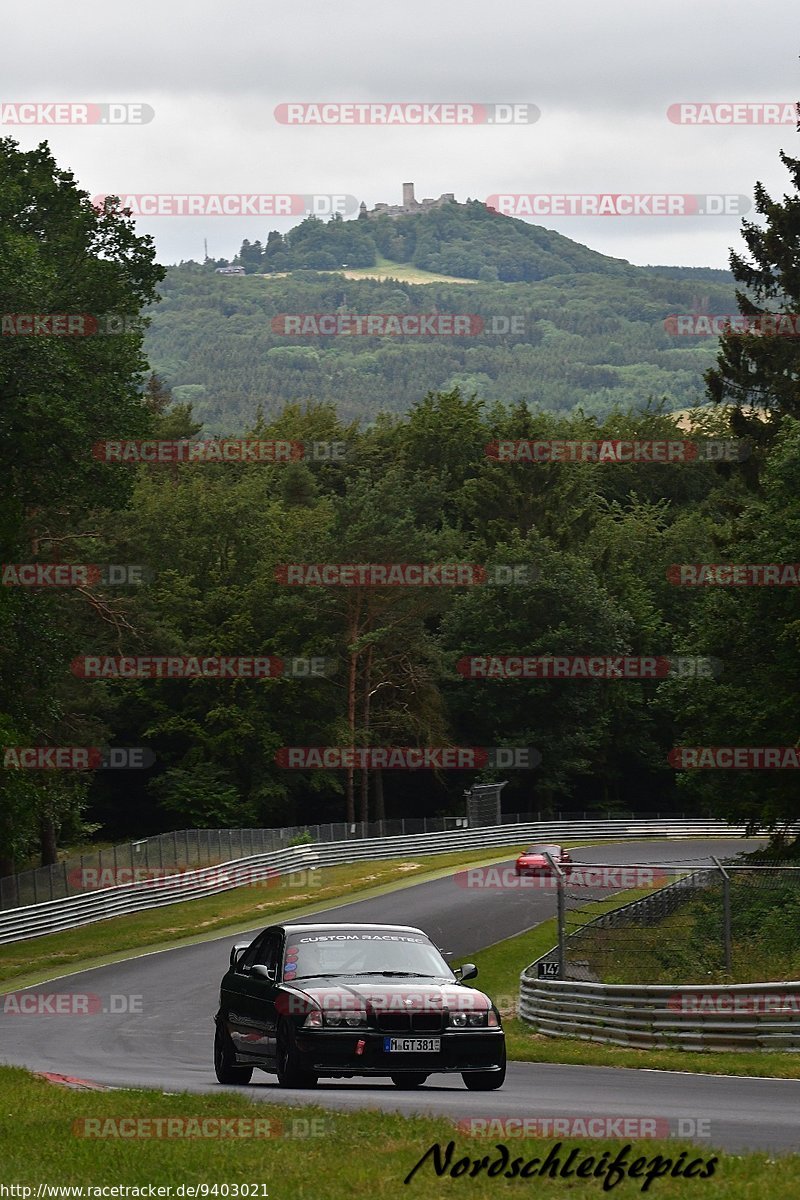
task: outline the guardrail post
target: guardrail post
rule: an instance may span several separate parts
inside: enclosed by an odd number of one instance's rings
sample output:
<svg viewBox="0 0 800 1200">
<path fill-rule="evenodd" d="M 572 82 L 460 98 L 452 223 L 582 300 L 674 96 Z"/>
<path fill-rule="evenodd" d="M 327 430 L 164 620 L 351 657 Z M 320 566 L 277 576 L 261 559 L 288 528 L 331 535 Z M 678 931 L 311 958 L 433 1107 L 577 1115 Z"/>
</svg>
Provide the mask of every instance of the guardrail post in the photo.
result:
<svg viewBox="0 0 800 1200">
<path fill-rule="evenodd" d="M 564 884 L 563 875 L 557 880 L 557 911 L 558 933 L 558 952 L 559 978 L 563 980 L 566 976 L 566 954 L 565 907 Z"/>
</svg>

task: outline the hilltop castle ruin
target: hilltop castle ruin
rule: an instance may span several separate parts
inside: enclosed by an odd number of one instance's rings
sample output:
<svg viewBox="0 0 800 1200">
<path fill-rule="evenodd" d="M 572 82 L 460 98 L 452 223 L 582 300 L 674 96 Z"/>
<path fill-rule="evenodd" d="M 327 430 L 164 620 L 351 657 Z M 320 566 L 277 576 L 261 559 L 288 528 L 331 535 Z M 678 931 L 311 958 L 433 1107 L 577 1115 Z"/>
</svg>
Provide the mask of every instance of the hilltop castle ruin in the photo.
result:
<svg viewBox="0 0 800 1200">
<path fill-rule="evenodd" d="M 385 215 L 392 217 L 413 213 L 417 213 L 439 208 L 448 203 L 455 203 L 455 193 L 443 193 L 436 199 L 428 198 L 418 201 L 414 197 L 414 182 L 406 182 L 402 184 L 403 203 L 399 205 L 392 205 L 385 203 L 378 203 L 371 210 L 367 210 L 366 204 L 362 200 L 358 214 L 365 217 Z"/>
</svg>

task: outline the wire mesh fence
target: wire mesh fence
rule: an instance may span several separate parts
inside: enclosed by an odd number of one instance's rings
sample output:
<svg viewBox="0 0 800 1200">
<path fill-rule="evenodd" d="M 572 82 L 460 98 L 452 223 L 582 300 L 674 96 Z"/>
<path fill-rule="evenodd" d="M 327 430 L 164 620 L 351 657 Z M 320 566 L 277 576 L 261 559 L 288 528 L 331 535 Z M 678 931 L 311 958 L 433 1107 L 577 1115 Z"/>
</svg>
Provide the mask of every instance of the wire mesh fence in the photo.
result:
<svg viewBox="0 0 800 1200">
<path fill-rule="evenodd" d="M 0 879 L 0 911 L 30 905 L 193 868 L 210 866 L 255 854 L 272 852 L 285 848 L 298 839 L 310 842 L 330 842 L 375 837 L 399 836 L 447 831 L 456 825 L 452 817 L 427 817 L 389 820 L 370 823 L 334 823 L 267 829 L 202 829 L 174 831 L 114 846 L 92 850 L 50 866 L 31 869 Z M 532 819 L 532 814 L 502 814 L 501 824 L 513 824 Z"/>
<path fill-rule="evenodd" d="M 800 866 L 700 859 L 663 864 L 633 864 L 625 866 L 566 867 L 554 880 L 558 901 L 559 945 L 542 960 L 539 976 L 611 984 L 739 983 L 800 978 Z"/>
<path fill-rule="evenodd" d="M 13 909 L 189 869 L 210 866 L 255 854 L 274 852 L 301 840 L 315 843 L 445 832 L 460 827 L 488 824 L 515 825 L 541 820 L 573 821 L 605 819 L 610 815 L 602 812 L 498 813 L 495 801 L 471 820 L 449 816 L 392 819 L 368 823 L 331 823 L 267 829 L 201 829 L 173 831 L 109 847 L 93 849 L 50 866 L 31 869 L 0 879 L 0 911 Z M 612 819 L 631 820 L 662 820 L 662 814 L 615 814 Z M 683 814 L 670 814 L 668 820 L 685 820 Z"/>
</svg>

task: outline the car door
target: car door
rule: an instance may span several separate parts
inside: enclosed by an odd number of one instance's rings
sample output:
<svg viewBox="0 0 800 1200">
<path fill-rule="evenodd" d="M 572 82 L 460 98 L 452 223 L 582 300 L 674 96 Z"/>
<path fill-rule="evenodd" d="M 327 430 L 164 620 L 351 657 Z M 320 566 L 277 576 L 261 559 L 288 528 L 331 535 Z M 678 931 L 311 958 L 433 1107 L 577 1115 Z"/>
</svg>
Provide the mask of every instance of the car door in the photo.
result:
<svg viewBox="0 0 800 1200">
<path fill-rule="evenodd" d="M 275 1059 L 276 1015 L 275 1005 L 276 983 L 282 945 L 281 930 L 269 929 L 259 936 L 240 958 L 228 978 L 229 988 L 226 996 L 230 1035 L 238 1053 L 257 1059 Z"/>
</svg>

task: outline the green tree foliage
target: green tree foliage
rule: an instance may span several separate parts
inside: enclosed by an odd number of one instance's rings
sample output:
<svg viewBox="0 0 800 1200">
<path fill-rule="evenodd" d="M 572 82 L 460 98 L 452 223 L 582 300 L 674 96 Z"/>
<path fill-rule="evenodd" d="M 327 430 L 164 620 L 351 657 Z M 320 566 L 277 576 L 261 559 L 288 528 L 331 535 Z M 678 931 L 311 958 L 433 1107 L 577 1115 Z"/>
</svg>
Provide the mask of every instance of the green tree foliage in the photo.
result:
<svg viewBox="0 0 800 1200">
<path fill-rule="evenodd" d="M 705 375 L 709 395 L 717 403 L 734 404 L 733 424 L 737 431 L 761 441 L 773 436 L 783 414 L 800 417 L 800 355 L 797 336 L 763 336 L 757 323 L 774 314 L 787 316 L 789 329 L 795 329 L 800 311 L 800 263 L 797 256 L 800 233 L 800 160 L 781 153 L 781 160 L 788 171 L 794 191 L 779 201 L 772 199 L 760 182 L 755 185 L 755 208 L 763 219 L 760 223 L 744 221 L 742 231 L 749 257 L 731 251 L 730 260 L 733 276 L 742 287 L 736 293 L 740 313 L 755 320 L 755 332 L 726 332 L 721 339 L 716 366 Z"/>
<path fill-rule="evenodd" d="M 28 562 L 44 537 L 56 562 L 86 545 L 95 510 L 122 503 L 126 493 L 125 480 L 92 455 L 92 444 L 105 437 L 137 437 L 149 430 L 150 414 L 141 394 L 144 368 L 142 307 L 152 302 L 163 270 L 155 265 L 151 240 L 136 234 L 131 220 L 107 207 L 97 212 L 70 172 L 59 169 L 45 144 L 25 153 L 9 138 L 0 140 L 0 310 L 5 314 L 69 314 L 94 318 L 99 332 L 89 336 L 3 336 L 0 342 L 0 541 L 3 562 Z M 3 697 L 0 723 L 15 745 L 57 743 L 79 720 L 66 667 L 75 650 L 87 606 L 51 593 L 31 594 L 17 587 L 0 587 L 0 680 Z M 8 779 L 2 795 L 0 859 L 7 865 L 33 837 L 40 837 L 45 860 L 53 859 L 57 827 L 69 825 L 80 806 L 80 787 L 47 779 L 33 783 Z M 88 591 L 84 597 L 99 620 L 102 607 Z"/>
<path fill-rule="evenodd" d="M 699 282 L 632 267 L 576 272 L 565 258 L 559 271 L 537 283 L 429 283 L 424 285 L 300 272 L 283 278 L 226 278 L 187 266 L 169 269 L 147 336 L 146 347 L 153 367 L 214 433 L 235 433 L 253 422 L 258 404 L 274 415 L 287 404 L 332 403 L 343 419 L 371 423 L 380 412 L 407 413 L 429 390 L 445 392 L 457 385 L 489 403 L 520 404 L 564 414 L 582 410 L 601 419 L 616 409 L 644 409 L 650 397 L 667 399 L 669 409 L 688 408 L 705 400 L 702 372 L 715 361 L 716 338 L 675 336 L 666 320 L 672 314 L 690 312 L 696 303 Z M 286 334 L 282 315 L 338 313 L 476 314 L 484 327 L 470 336 L 346 335 Z M 714 280 L 699 284 L 712 312 L 734 312 L 733 285 Z"/>
<path fill-rule="evenodd" d="M 758 404 L 770 417 L 769 438 L 754 437 L 753 464 L 697 460 L 667 464 L 498 461 L 490 447 L 503 440 L 608 441 L 728 437 L 731 430 L 723 403 L 679 419 L 670 409 L 697 398 L 711 346 L 674 346 L 662 322 L 696 303 L 698 275 L 684 268 L 637 270 L 488 214 L 481 206 L 443 208 L 433 215 L 303 225 L 244 248 L 243 258 L 277 272 L 301 252 L 316 262 L 355 235 L 394 260 L 453 271 L 491 236 L 498 252 L 477 269 L 498 281 L 418 287 L 302 271 L 283 279 L 222 279 L 192 263 L 169 272 L 150 340 L 151 370 L 145 372 L 139 332 L 113 340 L 40 339 L 25 357 L 16 339 L 1 348 L 6 508 L 5 558 L 142 563 L 152 572 L 149 584 L 114 596 L 95 588 L 64 595 L 0 588 L 1 736 L 5 745 L 52 742 L 148 745 L 157 757 L 152 770 L 74 780 L 5 772 L 0 819 L 4 861 L 20 860 L 38 837 L 46 857 L 86 817 L 117 836 L 179 826 L 300 824 L 462 811 L 464 786 L 494 773 L 286 770 L 275 756 L 283 746 L 536 746 L 543 758 L 536 771 L 513 771 L 506 793 L 508 807 L 521 812 L 642 811 L 712 813 L 778 826 L 797 817 L 793 772 L 675 772 L 668 755 L 676 745 L 794 745 L 797 741 L 798 588 L 677 588 L 667 574 L 671 563 L 794 562 L 800 533 L 800 420 L 795 412 L 795 352 L 748 341 L 737 361 L 726 337 L 711 398 Z M 150 301 L 157 276 L 151 249 L 112 208 L 99 215 L 41 149 L 28 157 L 3 142 L 1 298 L 5 311 L 116 308 L 131 315 Z M 525 315 L 525 332 L 501 340 L 285 337 L 271 319 L 292 312 L 392 311 Z M 722 661 L 722 678 L 613 681 L 468 679 L 458 667 L 464 657 L 509 655 L 712 656 Z M 79 681 L 68 670 L 75 653 L 269 656 L 328 660 L 328 673 L 299 678 Z M 190 438 L 246 430 L 252 438 L 301 440 L 310 451 L 294 462 L 103 466 L 86 449 L 105 436 Z M 529 568 L 516 583 L 443 588 L 293 587 L 280 582 L 281 563 L 456 562 Z M 779 309 L 799 303 L 790 245 L 795 199 L 776 206 L 761 194 L 766 231 L 744 230 L 755 268 L 734 259 L 736 278 Z M 713 271 L 700 276 L 709 308 L 730 312 L 730 283 Z M 502 283 L 505 259 L 520 255 L 524 237 L 540 276 Z M 346 447 L 343 455 L 312 450 L 333 443 Z"/>
</svg>

